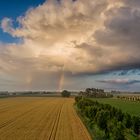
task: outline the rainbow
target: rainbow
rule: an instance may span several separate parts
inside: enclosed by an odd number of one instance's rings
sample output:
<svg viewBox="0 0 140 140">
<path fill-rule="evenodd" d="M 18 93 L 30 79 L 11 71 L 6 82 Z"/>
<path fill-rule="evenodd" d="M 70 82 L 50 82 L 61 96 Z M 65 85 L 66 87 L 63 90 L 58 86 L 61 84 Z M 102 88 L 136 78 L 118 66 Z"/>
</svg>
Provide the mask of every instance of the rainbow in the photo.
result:
<svg viewBox="0 0 140 140">
<path fill-rule="evenodd" d="M 60 76 L 59 85 L 58 83 L 59 87 L 58 85 L 58 90 L 61 92 L 63 89 L 65 76 L 64 71 L 64 66 L 63 66 L 61 75 Z"/>
</svg>

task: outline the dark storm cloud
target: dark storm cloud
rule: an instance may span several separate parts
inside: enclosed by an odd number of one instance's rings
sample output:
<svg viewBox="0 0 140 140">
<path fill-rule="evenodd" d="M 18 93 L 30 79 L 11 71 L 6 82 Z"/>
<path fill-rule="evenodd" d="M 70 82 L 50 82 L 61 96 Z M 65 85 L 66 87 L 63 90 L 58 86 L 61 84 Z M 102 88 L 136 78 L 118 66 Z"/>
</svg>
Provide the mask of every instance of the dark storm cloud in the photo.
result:
<svg viewBox="0 0 140 140">
<path fill-rule="evenodd" d="M 116 75 L 123 76 L 124 76 L 127 75 L 125 76 L 130 75 L 139 75 L 140 71 L 140 69 L 134 69 L 130 70 L 124 70 L 116 72 Z"/>
<path fill-rule="evenodd" d="M 107 45 L 113 47 L 111 46 L 116 46 L 120 45 L 125 47 L 126 49 L 129 47 L 139 47 L 140 39 L 139 40 L 140 32 L 140 10 L 134 10 L 133 8 L 129 7 L 123 7 L 116 9 L 112 9 L 106 12 L 106 15 L 112 18 L 108 18 L 105 22 L 105 25 L 106 29 L 104 30 L 100 30 L 96 31 L 95 35 L 96 41 L 102 44 Z"/>
<path fill-rule="evenodd" d="M 138 9 L 140 5 L 140 1 L 138 0 L 124 0 L 125 4 L 129 6 L 131 6 L 138 7 Z"/>
<path fill-rule="evenodd" d="M 114 64 L 110 67 L 107 68 L 111 70 L 113 69 L 120 70 L 128 70 L 140 68 L 140 22 L 140 9 L 139 11 L 140 5 L 140 1 L 138 0 L 131 1 L 129 0 L 125 0 L 122 7 L 117 8 L 113 8 L 108 10 L 105 14 L 107 17 L 104 23 L 104 29 L 97 30 L 94 35 L 98 45 L 103 46 L 106 48 L 110 47 L 110 49 L 114 48 L 120 51 L 120 53 L 123 52 L 121 56 L 117 58 L 120 61 Z M 111 52 L 114 53 L 115 56 L 115 52 Z M 124 57 L 123 55 L 124 53 Z"/>
<path fill-rule="evenodd" d="M 98 80 L 97 82 L 111 84 L 117 84 L 126 85 L 130 85 L 138 83 L 140 83 L 140 80 L 136 80 L 122 79 L 115 79 L 111 80 Z"/>
</svg>

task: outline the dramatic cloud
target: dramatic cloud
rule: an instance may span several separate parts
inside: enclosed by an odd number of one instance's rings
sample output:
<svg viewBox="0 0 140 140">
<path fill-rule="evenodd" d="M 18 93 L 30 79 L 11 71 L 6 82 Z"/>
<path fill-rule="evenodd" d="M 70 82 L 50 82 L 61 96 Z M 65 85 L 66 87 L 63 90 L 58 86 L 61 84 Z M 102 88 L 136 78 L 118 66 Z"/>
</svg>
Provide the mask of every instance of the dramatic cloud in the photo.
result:
<svg viewBox="0 0 140 140">
<path fill-rule="evenodd" d="M 16 29 L 12 28 L 12 19 L 4 18 L 2 22 L 2 27 L 4 31 L 10 33 L 14 37 L 19 37 L 23 38 L 23 42 L 21 49 L 24 45 L 27 50 L 31 48 L 33 49 L 32 55 L 39 59 L 46 58 L 47 62 L 46 67 L 51 66 L 50 70 L 58 70 L 65 65 L 65 71 L 76 72 L 86 72 L 87 68 L 92 71 L 96 71 L 96 65 L 90 64 L 90 61 L 92 61 L 91 54 L 89 55 L 86 51 L 76 47 L 76 44 L 82 44 L 82 43 L 87 42 L 89 38 L 97 28 L 97 25 L 102 23 L 101 16 L 102 12 L 106 9 L 108 3 L 104 0 L 98 1 L 89 1 L 88 3 L 83 0 L 74 2 L 70 0 L 68 1 L 65 0 L 60 2 L 55 1 L 51 1 L 47 2 L 40 6 L 34 9 L 30 9 L 26 14 L 25 17 L 19 17 L 18 20 L 20 24 L 20 27 Z M 42 68 L 44 70 L 44 64 Z M 95 50 L 93 46 L 93 50 Z M 96 56 L 96 51 L 95 54 Z"/>
<path fill-rule="evenodd" d="M 138 4 L 135 4 L 140 2 L 136 1 L 133 1 L 125 0 L 122 7 L 116 8 L 112 8 L 106 11 L 105 14 L 107 17 L 105 21 L 104 22 L 104 29 L 100 29 L 95 32 L 94 36 L 98 44 L 105 47 L 115 48 L 117 48 L 117 52 L 111 52 L 114 53 L 114 57 L 117 56 L 115 60 L 113 60 L 114 64 L 112 63 L 113 69 L 114 67 L 114 66 L 119 69 L 123 69 L 140 68 L 140 60 L 139 58 L 140 54 L 139 52 L 140 48 L 139 43 L 140 45 L 139 35 L 140 37 L 140 11 L 136 5 Z M 120 54 L 119 55 L 119 56 L 116 55 Z"/>
<path fill-rule="evenodd" d="M 140 32 L 140 11 L 139 0 L 130 1 L 132 0 L 117 1 L 113 0 L 78 0 L 74 1 L 70 0 L 49 0 L 42 5 L 28 10 L 23 17 L 18 17 L 17 20 L 19 26 L 15 28 L 13 19 L 5 17 L 0 24 L 4 32 L 11 34 L 11 36 L 20 38 L 21 42 L 17 44 L 0 44 L 0 75 L 6 75 L 5 80 L 13 80 L 13 83 L 17 83 L 23 85 L 27 88 L 29 84 L 32 87 L 40 86 L 40 88 L 49 87 L 52 82 L 54 86 L 57 87 L 63 72 L 68 78 L 81 75 L 103 73 L 115 70 L 127 70 L 135 68 L 140 68 L 140 38 L 139 40 Z M 69 83 L 71 83 L 68 79 Z"/>
<path fill-rule="evenodd" d="M 112 80 L 98 80 L 97 82 L 105 83 L 112 84 L 126 85 L 130 85 L 133 84 L 140 83 L 140 80 L 136 80 L 126 79 L 116 79 Z"/>
</svg>

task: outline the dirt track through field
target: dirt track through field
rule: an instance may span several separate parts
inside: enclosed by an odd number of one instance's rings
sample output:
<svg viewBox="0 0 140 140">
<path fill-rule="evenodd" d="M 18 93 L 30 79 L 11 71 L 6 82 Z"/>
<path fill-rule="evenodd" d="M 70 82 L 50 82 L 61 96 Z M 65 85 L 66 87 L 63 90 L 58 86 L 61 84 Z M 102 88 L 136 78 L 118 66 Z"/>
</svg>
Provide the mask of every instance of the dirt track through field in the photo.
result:
<svg viewBox="0 0 140 140">
<path fill-rule="evenodd" d="M 91 140 L 90 136 L 85 127 L 79 118 L 73 106 L 74 102 L 74 99 L 57 98 L 28 97 L 20 97 L 16 98 L 12 98 L 2 99 L 0 101 L 0 140 Z"/>
</svg>

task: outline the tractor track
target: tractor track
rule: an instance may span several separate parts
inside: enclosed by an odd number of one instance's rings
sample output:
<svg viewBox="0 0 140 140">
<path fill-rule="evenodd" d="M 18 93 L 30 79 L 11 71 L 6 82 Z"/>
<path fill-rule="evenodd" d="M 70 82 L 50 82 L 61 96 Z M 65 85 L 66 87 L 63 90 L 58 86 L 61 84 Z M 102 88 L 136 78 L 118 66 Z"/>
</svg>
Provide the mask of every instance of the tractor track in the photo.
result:
<svg viewBox="0 0 140 140">
<path fill-rule="evenodd" d="M 59 124 L 61 114 L 63 106 L 63 104 L 62 104 L 60 109 L 59 110 L 57 114 L 57 116 L 54 122 L 50 135 L 48 139 L 49 140 L 55 140 L 56 135 L 58 126 Z"/>
</svg>

